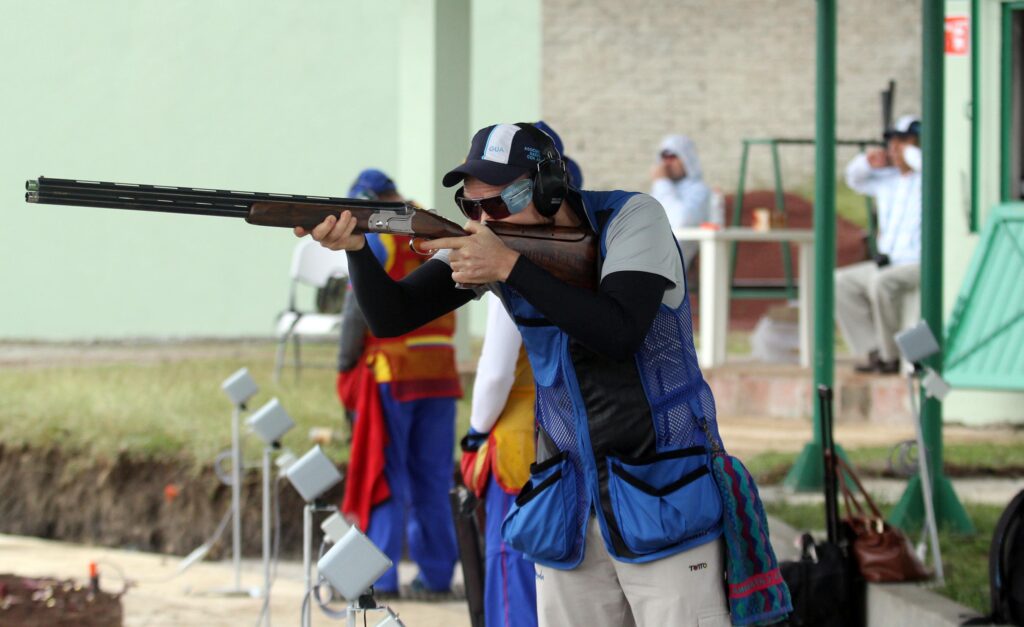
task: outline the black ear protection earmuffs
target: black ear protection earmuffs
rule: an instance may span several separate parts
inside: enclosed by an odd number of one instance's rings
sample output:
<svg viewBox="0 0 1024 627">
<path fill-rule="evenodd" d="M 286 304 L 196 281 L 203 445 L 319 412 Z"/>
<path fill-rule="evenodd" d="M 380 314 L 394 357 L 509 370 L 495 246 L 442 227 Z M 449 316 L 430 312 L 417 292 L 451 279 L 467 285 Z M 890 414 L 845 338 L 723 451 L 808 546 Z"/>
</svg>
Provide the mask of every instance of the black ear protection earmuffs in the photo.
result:
<svg viewBox="0 0 1024 627">
<path fill-rule="evenodd" d="M 515 124 L 530 134 L 539 145 L 541 152 L 541 158 L 532 177 L 533 182 L 532 199 L 537 210 L 542 216 L 551 217 L 555 215 L 565 199 L 568 188 L 567 169 L 550 136 L 528 122 Z"/>
</svg>

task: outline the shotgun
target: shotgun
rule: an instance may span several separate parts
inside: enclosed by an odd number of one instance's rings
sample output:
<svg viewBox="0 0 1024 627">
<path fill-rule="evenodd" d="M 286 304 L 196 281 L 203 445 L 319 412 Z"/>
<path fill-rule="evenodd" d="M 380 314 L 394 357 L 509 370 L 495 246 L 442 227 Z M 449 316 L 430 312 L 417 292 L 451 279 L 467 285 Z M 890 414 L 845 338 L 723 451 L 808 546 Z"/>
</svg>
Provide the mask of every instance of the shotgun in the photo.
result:
<svg viewBox="0 0 1024 627">
<path fill-rule="evenodd" d="M 95 207 L 241 218 L 253 225 L 292 228 L 298 226 L 311 229 L 330 215 L 336 216 L 348 209 L 357 220 L 357 233 L 388 233 L 408 236 L 415 240 L 468 235 L 464 228 L 432 211 L 422 209 L 408 202 L 391 202 L 319 196 L 230 191 L 213 189 L 115 183 L 42 177 L 26 181 L 25 201 L 31 203 Z M 596 237 L 587 227 L 527 226 L 491 222 L 487 225 L 510 248 L 520 253 L 564 282 L 595 291 L 598 281 Z"/>
</svg>

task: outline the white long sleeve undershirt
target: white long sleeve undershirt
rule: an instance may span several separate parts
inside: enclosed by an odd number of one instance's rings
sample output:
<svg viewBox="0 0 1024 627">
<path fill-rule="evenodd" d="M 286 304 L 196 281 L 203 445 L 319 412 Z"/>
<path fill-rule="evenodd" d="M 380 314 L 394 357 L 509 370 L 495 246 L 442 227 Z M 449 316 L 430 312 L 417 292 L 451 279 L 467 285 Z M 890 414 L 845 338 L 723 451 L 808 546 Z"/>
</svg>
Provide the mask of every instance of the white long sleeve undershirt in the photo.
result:
<svg viewBox="0 0 1024 627">
<path fill-rule="evenodd" d="M 515 378 L 516 365 L 522 341 L 520 333 L 499 299 L 492 294 L 488 294 L 488 314 L 482 350 L 478 363 L 473 390 L 472 407 L 470 421 L 472 428 L 479 433 L 486 433 L 491 430 L 504 409 Z"/>
</svg>

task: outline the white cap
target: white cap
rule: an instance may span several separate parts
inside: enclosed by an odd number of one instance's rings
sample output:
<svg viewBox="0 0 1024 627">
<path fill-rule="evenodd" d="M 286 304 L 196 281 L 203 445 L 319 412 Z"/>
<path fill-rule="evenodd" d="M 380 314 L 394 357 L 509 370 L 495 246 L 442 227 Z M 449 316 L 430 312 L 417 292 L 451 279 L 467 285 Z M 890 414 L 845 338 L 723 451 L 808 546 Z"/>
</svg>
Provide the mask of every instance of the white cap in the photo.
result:
<svg viewBox="0 0 1024 627">
<path fill-rule="evenodd" d="M 897 135 L 919 135 L 921 123 L 918 117 L 913 115 L 904 115 L 899 117 L 891 128 L 886 130 L 885 135 L 886 138 Z"/>
</svg>

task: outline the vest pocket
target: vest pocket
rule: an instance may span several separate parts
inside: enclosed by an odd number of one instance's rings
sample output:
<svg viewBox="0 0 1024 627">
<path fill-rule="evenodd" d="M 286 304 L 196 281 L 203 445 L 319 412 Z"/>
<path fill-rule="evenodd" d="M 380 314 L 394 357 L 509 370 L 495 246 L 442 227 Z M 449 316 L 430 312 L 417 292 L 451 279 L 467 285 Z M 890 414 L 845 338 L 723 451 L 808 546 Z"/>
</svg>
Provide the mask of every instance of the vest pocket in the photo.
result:
<svg viewBox="0 0 1024 627">
<path fill-rule="evenodd" d="M 576 515 L 576 481 L 574 468 L 569 460 L 568 452 L 564 451 L 540 464 L 530 465 L 531 477 L 522 489 L 502 523 L 501 529 L 503 540 L 532 560 L 559 561 L 567 558 L 571 552 L 576 534 L 575 523 Z"/>
<path fill-rule="evenodd" d="M 633 553 L 646 554 L 655 552 L 707 532 L 719 523 L 722 513 L 721 499 L 709 468 L 707 452 L 702 448 L 691 448 L 664 452 L 630 463 L 609 457 L 609 489 L 613 511 L 625 544 Z"/>
</svg>

